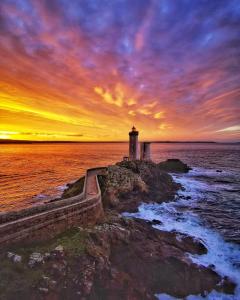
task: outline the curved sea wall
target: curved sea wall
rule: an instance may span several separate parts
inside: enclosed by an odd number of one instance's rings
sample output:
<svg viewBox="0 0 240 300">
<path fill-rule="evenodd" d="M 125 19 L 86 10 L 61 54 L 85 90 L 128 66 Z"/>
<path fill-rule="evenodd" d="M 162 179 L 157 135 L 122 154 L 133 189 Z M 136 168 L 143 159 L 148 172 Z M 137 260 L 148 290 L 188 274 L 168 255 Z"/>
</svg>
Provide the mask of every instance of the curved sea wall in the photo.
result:
<svg viewBox="0 0 240 300">
<path fill-rule="evenodd" d="M 1 215 L 0 220 L 0 246 L 2 246 L 19 241 L 50 238 L 63 231 L 74 226 L 94 224 L 103 216 L 103 211 L 101 193 L 97 177 L 104 169 L 99 168 L 97 169 L 91 169 L 87 170 L 84 183 L 83 192 L 76 196 L 36 207 L 27 209 L 17 212 L 11 212 Z"/>
</svg>

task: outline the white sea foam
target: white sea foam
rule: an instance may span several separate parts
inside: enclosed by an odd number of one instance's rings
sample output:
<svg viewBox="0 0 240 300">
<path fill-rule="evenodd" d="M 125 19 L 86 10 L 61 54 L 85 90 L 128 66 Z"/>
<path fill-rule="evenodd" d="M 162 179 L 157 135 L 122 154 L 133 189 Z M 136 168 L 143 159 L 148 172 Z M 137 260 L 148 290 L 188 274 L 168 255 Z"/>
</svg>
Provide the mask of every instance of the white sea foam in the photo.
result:
<svg viewBox="0 0 240 300">
<path fill-rule="evenodd" d="M 35 199 L 40 200 L 46 199 L 48 197 L 44 194 L 39 194 L 35 196 Z"/>
<path fill-rule="evenodd" d="M 156 294 L 156 297 L 160 300 L 181 300 L 181 299 L 173 297 L 169 295 L 165 294 Z"/>
<path fill-rule="evenodd" d="M 189 210 L 189 206 L 194 207 L 198 207 L 198 201 L 202 201 L 206 196 L 206 192 L 213 188 L 206 183 L 199 181 L 195 178 L 192 178 L 190 174 L 180 176 L 178 175 L 174 175 L 175 181 L 181 183 L 185 190 L 180 192 L 180 196 L 190 196 L 191 200 L 179 199 L 175 202 L 171 202 L 158 204 L 144 204 L 140 205 L 138 212 L 133 214 L 124 213 L 127 216 L 132 216 L 148 220 L 156 219 L 161 221 L 163 225 L 155 225 L 154 227 L 162 230 L 171 231 L 175 230 L 178 232 L 190 235 L 202 241 L 208 250 L 208 253 L 204 255 L 189 255 L 192 261 L 200 265 L 208 266 L 211 264 L 215 265 L 216 272 L 223 276 L 227 276 L 238 285 L 234 295 L 226 295 L 213 291 L 204 298 L 200 296 L 192 296 L 187 297 L 187 300 L 203 299 L 220 300 L 240 300 L 240 271 L 239 267 L 240 259 L 240 248 L 238 245 L 226 242 L 220 234 L 208 228 L 204 227 L 198 215 Z M 165 298 L 169 295 L 159 294 L 158 298 L 162 300 L 174 299 L 176 298 Z"/>
<path fill-rule="evenodd" d="M 67 188 L 67 184 L 63 184 L 65 185 L 58 186 L 57 189 L 57 190 L 62 192 Z"/>
</svg>

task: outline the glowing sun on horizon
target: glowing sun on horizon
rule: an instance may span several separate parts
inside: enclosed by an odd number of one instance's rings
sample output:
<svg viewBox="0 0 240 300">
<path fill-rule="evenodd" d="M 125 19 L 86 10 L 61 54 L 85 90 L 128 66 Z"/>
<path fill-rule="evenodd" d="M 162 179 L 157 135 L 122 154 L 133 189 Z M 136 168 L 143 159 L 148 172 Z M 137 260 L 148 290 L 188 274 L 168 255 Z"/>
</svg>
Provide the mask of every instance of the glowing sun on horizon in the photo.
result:
<svg viewBox="0 0 240 300">
<path fill-rule="evenodd" d="M 6 134 L 0 134 L 0 139 L 10 139 L 10 135 Z"/>
</svg>

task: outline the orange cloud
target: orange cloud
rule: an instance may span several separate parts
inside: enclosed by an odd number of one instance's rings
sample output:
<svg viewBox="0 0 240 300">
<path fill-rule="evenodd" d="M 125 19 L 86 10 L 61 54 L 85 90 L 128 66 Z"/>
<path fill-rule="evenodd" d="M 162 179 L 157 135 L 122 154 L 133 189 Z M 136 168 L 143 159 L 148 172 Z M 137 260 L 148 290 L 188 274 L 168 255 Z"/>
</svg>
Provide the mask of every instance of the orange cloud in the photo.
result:
<svg viewBox="0 0 240 300">
<path fill-rule="evenodd" d="M 91 22 L 89 22 L 88 8 L 86 14 L 75 20 L 73 15 L 69 23 L 66 14 L 71 11 L 78 12 L 80 7 L 74 9 L 75 1 L 71 1 L 69 9 L 63 10 L 50 1 L 35 1 L 30 11 L 4 2 L 1 8 L 7 21 L 1 32 L 0 61 L 0 136 L 19 139 L 72 140 L 90 141 L 99 140 L 127 140 L 129 130 L 133 122 L 140 131 L 141 139 L 191 139 L 236 140 L 240 138 L 238 130 L 229 130 L 238 126 L 240 113 L 239 102 L 240 93 L 239 84 L 239 75 L 233 53 L 222 56 L 223 51 L 219 51 L 212 45 L 208 48 L 201 48 L 202 29 L 193 42 L 191 35 L 183 39 L 176 39 L 179 35 L 179 23 L 168 28 L 166 3 L 154 0 L 144 6 L 132 7 L 125 10 L 126 16 L 133 14 L 136 18 L 126 18 L 128 24 L 116 22 L 108 8 L 98 7 L 97 12 L 93 8 Z M 128 1 L 126 5 L 132 6 L 132 2 Z M 220 48 L 224 46 L 219 40 Z"/>
</svg>

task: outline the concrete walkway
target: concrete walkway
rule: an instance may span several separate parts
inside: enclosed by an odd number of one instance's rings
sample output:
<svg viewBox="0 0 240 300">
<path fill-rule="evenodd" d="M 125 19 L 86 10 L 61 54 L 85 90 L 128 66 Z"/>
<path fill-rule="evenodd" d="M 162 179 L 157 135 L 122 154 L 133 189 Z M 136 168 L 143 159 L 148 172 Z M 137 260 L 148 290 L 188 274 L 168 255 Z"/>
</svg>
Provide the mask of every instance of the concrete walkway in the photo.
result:
<svg viewBox="0 0 240 300">
<path fill-rule="evenodd" d="M 42 206 L 45 209 L 42 211 L 32 212 L 30 207 L 28 215 L 19 215 L 16 219 L 7 221 L 1 224 L 0 225 L 0 245 L 6 244 L 15 241 L 26 239 L 36 238 L 39 239 L 41 235 L 43 238 L 54 235 L 66 229 L 74 226 L 83 225 L 94 224 L 103 214 L 101 191 L 99 187 L 97 175 L 102 174 L 103 168 L 91 169 L 86 172 L 84 192 L 76 196 L 51 203 L 50 208 L 47 204 Z"/>
<path fill-rule="evenodd" d="M 98 175 L 99 171 L 95 170 L 91 171 L 88 171 L 86 178 L 85 198 L 86 199 L 92 196 L 97 194 L 99 191 L 98 192 L 97 180 L 96 176 Z"/>
</svg>

